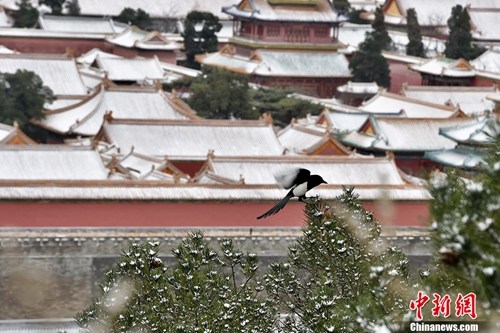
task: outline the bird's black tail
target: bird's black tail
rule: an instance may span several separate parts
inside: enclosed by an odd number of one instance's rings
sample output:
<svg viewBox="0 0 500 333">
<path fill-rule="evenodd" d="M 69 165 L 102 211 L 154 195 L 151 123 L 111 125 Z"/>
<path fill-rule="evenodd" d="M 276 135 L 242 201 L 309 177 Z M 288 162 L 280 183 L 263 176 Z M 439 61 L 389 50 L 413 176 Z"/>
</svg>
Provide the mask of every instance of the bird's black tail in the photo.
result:
<svg viewBox="0 0 500 333">
<path fill-rule="evenodd" d="M 261 215 L 257 217 L 257 219 L 261 219 L 273 215 L 277 213 L 282 209 L 284 208 L 284 207 L 287 203 L 293 196 L 293 192 L 292 194 L 290 190 L 290 193 L 289 193 L 273 207 L 268 211 Z"/>
</svg>

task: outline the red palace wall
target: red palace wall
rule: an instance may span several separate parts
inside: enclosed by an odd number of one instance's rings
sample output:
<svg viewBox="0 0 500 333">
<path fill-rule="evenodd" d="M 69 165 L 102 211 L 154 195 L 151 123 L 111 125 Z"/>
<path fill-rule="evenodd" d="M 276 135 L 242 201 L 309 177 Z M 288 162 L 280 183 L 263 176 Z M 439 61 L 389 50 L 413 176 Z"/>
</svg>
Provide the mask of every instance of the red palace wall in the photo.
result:
<svg viewBox="0 0 500 333">
<path fill-rule="evenodd" d="M 408 64 L 390 61 L 389 64 L 391 82 L 391 86 L 389 91 L 393 93 L 398 93 L 401 91 L 403 84 L 414 85 L 422 85 L 422 81 L 421 76 L 418 72 L 409 69 Z"/>
<path fill-rule="evenodd" d="M 289 77 L 258 77 L 254 76 L 249 79 L 255 83 L 267 86 L 292 89 L 297 92 L 306 94 L 322 98 L 332 98 L 336 93 L 337 87 L 346 84 L 350 78 L 311 78 Z"/>
<path fill-rule="evenodd" d="M 111 52 L 111 46 L 101 39 L 63 39 L 41 38 L 30 38 L 8 37 L 0 36 L 0 45 L 3 45 L 8 48 L 24 53 L 35 53 L 58 54 L 63 54 L 67 52 L 75 56 L 79 56 L 89 51 L 94 48 L 98 48 L 105 52 Z"/>
<path fill-rule="evenodd" d="M 299 202 L 291 202 L 278 214 L 263 220 L 259 220 L 255 218 L 273 206 L 274 202 L 208 202 L 203 202 L 0 202 L 0 227 L 152 227 L 242 227 L 246 228 L 259 227 L 301 227 L 304 222 L 304 204 Z M 429 219 L 428 202 L 365 202 L 364 207 L 368 210 L 373 211 L 377 219 L 385 226 L 427 226 Z"/>
</svg>

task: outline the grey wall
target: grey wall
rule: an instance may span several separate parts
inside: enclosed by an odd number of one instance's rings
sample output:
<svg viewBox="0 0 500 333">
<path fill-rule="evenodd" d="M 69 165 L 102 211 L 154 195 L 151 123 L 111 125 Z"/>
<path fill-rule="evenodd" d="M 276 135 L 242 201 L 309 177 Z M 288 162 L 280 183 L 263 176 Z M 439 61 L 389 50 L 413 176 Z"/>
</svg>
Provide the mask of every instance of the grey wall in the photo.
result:
<svg viewBox="0 0 500 333">
<path fill-rule="evenodd" d="M 171 249 L 179 244 L 180 240 L 186 236 L 187 230 L 173 229 L 162 230 L 158 229 L 145 230 L 117 229 L 36 229 L 0 229 L 0 319 L 66 318 L 70 318 L 87 306 L 93 297 L 99 296 L 98 284 L 107 268 L 115 262 L 122 250 L 128 248 L 129 242 L 160 241 L 162 245 L 160 255 L 168 264 L 173 263 L 173 258 L 170 254 Z M 260 258 L 262 268 L 286 255 L 288 247 L 301 234 L 299 229 L 260 229 L 205 229 L 205 237 L 217 247 L 218 240 L 224 237 L 231 237 L 239 249 L 250 252 L 256 252 Z M 403 229 L 385 231 L 387 241 L 402 247 L 409 256 L 412 270 L 427 264 L 429 259 L 430 241 L 424 229 Z"/>
</svg>

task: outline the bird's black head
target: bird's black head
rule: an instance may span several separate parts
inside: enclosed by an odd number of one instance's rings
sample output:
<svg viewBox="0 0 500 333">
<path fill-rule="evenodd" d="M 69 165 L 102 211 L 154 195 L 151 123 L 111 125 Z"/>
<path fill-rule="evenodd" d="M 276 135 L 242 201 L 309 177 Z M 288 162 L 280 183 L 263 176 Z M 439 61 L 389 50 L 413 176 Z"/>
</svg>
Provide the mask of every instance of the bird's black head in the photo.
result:
<svg viewBox="0 0 500 333">
<path fill-rule="evenodd" d="M 308 180 L 308 188 L 312 188 L 317 186 L 321 184 L 327 184 L 327 182 L 323 180 L 323 179 L 321 176 L 317 175 L 311 175 Z"/>
</svg>

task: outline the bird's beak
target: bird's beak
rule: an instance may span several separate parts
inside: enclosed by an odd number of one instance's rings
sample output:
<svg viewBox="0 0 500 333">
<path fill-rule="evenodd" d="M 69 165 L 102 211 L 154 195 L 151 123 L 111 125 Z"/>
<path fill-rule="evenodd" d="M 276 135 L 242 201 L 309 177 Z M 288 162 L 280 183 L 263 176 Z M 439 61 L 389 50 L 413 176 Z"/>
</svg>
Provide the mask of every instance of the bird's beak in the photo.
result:
<svg viewBox="0 0 500 333">
<path fill-rule="evenodd" d="M 323 180 L 322 184 L 323 183 L 324 184 L 329 184 L 327 182 Z"/>
</svg>

